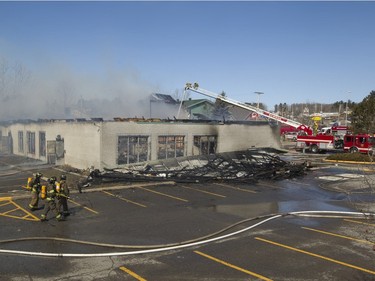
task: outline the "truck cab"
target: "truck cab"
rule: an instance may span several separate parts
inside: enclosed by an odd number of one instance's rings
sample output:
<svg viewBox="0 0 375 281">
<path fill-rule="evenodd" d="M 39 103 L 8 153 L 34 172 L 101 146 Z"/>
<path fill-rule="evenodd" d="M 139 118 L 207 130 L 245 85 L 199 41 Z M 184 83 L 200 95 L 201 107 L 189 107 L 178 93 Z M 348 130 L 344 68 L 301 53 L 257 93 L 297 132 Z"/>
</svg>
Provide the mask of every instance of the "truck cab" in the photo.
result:
<svg viewBox="0 0 375 281">
<path fill-rule="evenodd" d="M 369 153 L 373 151 L 373 147 L 375 147 L 375 136 L 367 134 L 359 134 L 355 135 L 345 135 L 344 140 L 344 151 L 347 152 L 353 153 L 357 152 L 364 153 Z"/>
</svg>

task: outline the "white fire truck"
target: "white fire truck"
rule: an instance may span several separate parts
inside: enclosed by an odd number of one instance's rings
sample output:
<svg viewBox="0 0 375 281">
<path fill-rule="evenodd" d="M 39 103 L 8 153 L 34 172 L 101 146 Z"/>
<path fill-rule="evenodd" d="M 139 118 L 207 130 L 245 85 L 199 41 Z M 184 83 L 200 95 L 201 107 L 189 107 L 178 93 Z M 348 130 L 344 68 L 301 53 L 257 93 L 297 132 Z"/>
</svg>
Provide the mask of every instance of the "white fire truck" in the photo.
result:
<svg viewBox="0 0 375 281">
<path fill-rule="evenodd" d="M 299 150 L 309 150 L 314 153 L 330 150 L 341 149 L 343 148 L 343 142 L 342 137 L 338 136 L 337 132 L 340 131 L 340 136 L 344 130 L 348 128 L 343 126 L 336 127 L 332 127 L 328 135 L 327 132 L 318 134 L 314 136 L 313 131 L 311 127 L 293 120 L 283 117 L 253 106 L 230 99 L 225 96 L 216 94 L 199 87 L 198 83 L 186 83 L 185 91 L 191 91 L 237 106 L 249 110 L 269 119 L 294 127 L 301 133 L 297 136 L 296 149 Z"/>
</svg>

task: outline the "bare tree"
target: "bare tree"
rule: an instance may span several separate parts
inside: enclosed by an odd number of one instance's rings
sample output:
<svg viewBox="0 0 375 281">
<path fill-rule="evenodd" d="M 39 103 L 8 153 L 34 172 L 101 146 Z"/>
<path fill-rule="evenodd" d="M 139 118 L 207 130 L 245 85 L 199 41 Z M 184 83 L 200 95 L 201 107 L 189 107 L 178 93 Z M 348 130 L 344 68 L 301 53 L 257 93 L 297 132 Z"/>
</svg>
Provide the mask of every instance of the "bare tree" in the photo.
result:
<svg viewBox="0 0 375 281">
<path fill-rule="evenodd" d="M 31 73 L 20 63 L 11 64 L 4 58 L 0 58 L 0 101 L 1 106 L 0 111 L 1 113 L 0 118 L 12 118 L 14 114 L 14 106 L 18 104 L 22 101 L 24 95 L 24 91 L 28 82 L 30 81 Z"/>
<path fill-rule="evenodd" d="M 19 63 L 15 63 L 15 64 L 11 66 L 6 59 L 2 58 L 0 62 L 0 96 L 2 101 L 5 102 L 10 99 L 18 98 L 22 93 L 23 89 L 30 77 L 30 73 L 23 65 Z"/>
<path fill-rule="evenodd" d="M 69 117 L 71 108 L 72 105 L 74 101 L 75 91 L 74 86 L 70 83 L 66 81 L 62 81 L 59 85 L 58 88 L 58 92 L 60 107 L 58 108 L 63 108 L 64 117 Z"/>
<path fill-rule="evenodd" d="M 7 89 L 9 86 L 7 80 L 8 80 L 9 66 L 8 62 L 3 58 L 2 58 L 0 62 L 0 97 L 2 101 L 7 94 L 8 90 Z"/>
</svg>

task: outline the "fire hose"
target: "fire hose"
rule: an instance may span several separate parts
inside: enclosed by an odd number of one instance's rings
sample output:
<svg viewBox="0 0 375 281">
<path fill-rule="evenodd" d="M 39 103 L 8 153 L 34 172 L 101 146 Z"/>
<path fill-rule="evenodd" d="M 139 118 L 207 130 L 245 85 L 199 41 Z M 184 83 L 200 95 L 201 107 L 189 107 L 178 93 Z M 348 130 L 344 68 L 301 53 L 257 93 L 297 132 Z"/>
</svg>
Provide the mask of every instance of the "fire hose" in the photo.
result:
<svg viewBox="0 0 375 281">
<path fill-rule="evenodd" d="M 111 252 L 86 254 L 78 253 L 52 253 L 38 252 L 14 250 L 0 249 L 0 253 L 34 256 L 53 257 L 102 257 L 119 256 L 143 254 L 167 251 L 197 246 L 213 242 L 237 235 L 250 230 L 267 222 L 280 218 L 288 216 L 328 217 L 333 218 L 374 218 L 375 213 L 369 212 L 368 213 L 360 212 L 330 211 L 299 211 L 280 214 L 272 214 L 250 218 L 240 221 L 214 233 L 194 239 L 177 243 L 158 245 L 119 245 L 103 243 L 97 243 L 79 240 L 51 237 L 35 237 L 1 240 L 0 244 L 8 243 L 31 240 L 48 240 L 69 242 L 103 247 L 120 248 L 133 249 L 133 250 L 122 252 Z M 234 227 L 249 221 L 259 220 L 262 219 L 262 221 L 248 227 L 226 234 L 220 236 L 216 236 Z"/>
</svg>

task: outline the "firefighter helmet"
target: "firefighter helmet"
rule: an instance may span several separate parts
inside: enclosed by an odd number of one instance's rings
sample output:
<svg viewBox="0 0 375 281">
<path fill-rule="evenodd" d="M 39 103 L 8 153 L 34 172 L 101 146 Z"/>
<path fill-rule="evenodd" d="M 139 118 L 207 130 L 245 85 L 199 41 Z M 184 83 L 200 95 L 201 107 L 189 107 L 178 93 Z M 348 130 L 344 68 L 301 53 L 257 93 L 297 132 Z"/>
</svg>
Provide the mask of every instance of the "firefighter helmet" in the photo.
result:
<svg viewBox="0 0 375 281">
<path fill-rule="evenodd" d="M 54 177 L 52 177 L 48 179 L 48 183 L 53 184 L 56 180 L 56 178 Z"/>
<path fill-rule="evenodd" d="M 42 174 L 39 172 L 35 174 L 35 177 L 38 178 L 42 177 Z"/>
</svg>

